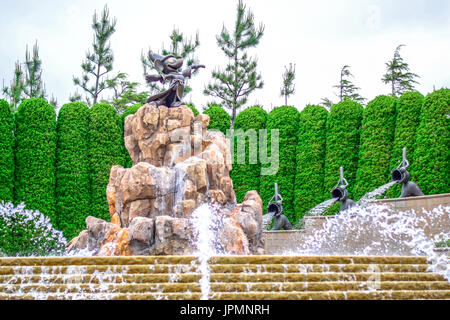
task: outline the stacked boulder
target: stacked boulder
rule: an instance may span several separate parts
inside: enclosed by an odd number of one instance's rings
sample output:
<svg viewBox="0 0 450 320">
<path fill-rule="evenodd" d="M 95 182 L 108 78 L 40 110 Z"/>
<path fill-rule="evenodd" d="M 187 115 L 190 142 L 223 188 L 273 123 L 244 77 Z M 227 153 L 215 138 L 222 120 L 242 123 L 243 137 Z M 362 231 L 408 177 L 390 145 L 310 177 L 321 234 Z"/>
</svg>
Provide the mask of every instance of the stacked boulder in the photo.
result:
<svg viewBox="0 0 450 320">
<path fill-rule="evenodd" d="M 209 203 L 212 207 L 214 213 L 220 217 L 221 228 L 216 235 L 221 246 L 229 254 L 249 254 L 262 253 L 264 245 L 262 235 L 262 202 L 256 191 L 249 191 L 242 204 L 237 205 L 232 181 L 229 175 L 231 168 L 230 142 L 221 131 L 207 130 L 210 116 L 202 114 L 195 117 L 191 109 L 184 105 L 177 108 L 156 107 L 147 104 L 141 107 L 135 114 L 127 116 L 125 120 L 124 135 L 125 145 L 133 162 L 132 169 L 115 166 L 111 168 L 109 183 L 106 189 L 111 221 L 107 222 L 93 217 L 86 218 L 87 229 L 69 243 L 67 249 L 69 253 L 87 249 L 95 255 L 185 255 L 194 253 L 196 235 L 192 221 L 192 212 L 202 204 Z"/>
</svg>

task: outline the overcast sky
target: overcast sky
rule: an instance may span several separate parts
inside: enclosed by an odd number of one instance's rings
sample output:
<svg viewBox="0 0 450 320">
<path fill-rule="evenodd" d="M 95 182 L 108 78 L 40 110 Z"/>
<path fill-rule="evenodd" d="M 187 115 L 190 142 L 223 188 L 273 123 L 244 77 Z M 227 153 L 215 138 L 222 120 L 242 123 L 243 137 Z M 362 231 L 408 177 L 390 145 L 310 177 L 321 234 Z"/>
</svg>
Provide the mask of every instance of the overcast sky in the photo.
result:
<svg viewBox="0 0 450 320">
<path fill-rule="evenodd" d="M 381 94 L 388 94 L 390 87 L 380 81 L 386 70 L 385 63 L 392 58 L 395 48 L 400 44 L 405 44 L 400 53 L 412 71 L 420 76 L 418 90 L 424 94 L 431 92 L 433 88 L 450 87 L 450 1 L 446 0 L 322 0 L 301 1 L 297 0 L 245 0 L 245 4 L 254 14 L 256 23 L 265 24 L 265 31 L 259 46 L 249 53 L 258 58 L 258 68 L 265 83 L 264 88 L 253 92 L 250 96 L 248 105 L 261 104 L 266 110 L 284 104 L 284 98 L 279 95 L 285 65 L 296 63 L 296 92 L 287 102 L 301 110 L 308 104 L 318 104 L 324 96 L 337 101 L 336 90 L 332 87 L 338 83 L 340 70 L 344 65 L 350 65 L 354 84 L 361 88 L 360 94 L 369 100 Z M 191 100 L 199 109 L 212 98 L 203 95 L 203 89 L 211 79 L 211 70 L 225 65 L 226 59 L 216 43 L 216 37 L 224 24 L 230 31 L 235 21 L 237 0 L 204 0 L 182 1 L 131 0 L 127 1 L 83 0 L 58 1 L 54 0 L 0 0 L 0 79 L 9 84 L 13 76 L 14 65 L 17 60 L 24 61 L 26 44 L 31 48 L 37 39 L 42 62 L 43 78 L 48 94 L 57 96 L 59 106 L 68 102 L 68 96 L 76 90 L 71 77 L 81 75 L 81 64 L 87 50 L 91 48 L 93 36 L 91 25 L 94 11 L 100 13 L 106 3 L 109 7 L 111 16 L 117 17 L 116 33 L 111 37 L 111 46 L 115 56 L 113 73 L 128 72 L 130 80 L 144 83 L 140 59 L 141 51 L 151 47 L 155 52 L 169 45 L 169 35 L 175 26 L 188 37 L 193 37 L 198 30 L 201 44 L 195 55 L 206 68 L 190 81 L 193 91 L 185 100 Z"/>
</svg>

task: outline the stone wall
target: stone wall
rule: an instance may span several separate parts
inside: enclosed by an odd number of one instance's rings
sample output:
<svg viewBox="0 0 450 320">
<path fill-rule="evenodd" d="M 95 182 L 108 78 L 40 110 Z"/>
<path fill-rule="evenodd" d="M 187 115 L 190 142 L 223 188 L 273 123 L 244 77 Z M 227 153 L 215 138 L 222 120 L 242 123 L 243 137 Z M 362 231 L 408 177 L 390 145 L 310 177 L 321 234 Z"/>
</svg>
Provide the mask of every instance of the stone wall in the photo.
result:
<svg viewBox="0 0 450 320">
<path fill-rule="evenodd" d="M 296 249 L 301 242 L 308 236 L 321 229 L 323 224 L 329 219 L 333 219 L 333 216 L 312 216 L 304 218 L 305 224 L 304 229 L 294 230 L 264 231 L 265 249 L 266 254 L 277 254 Z M 443 194 L 415 197 L 396 199 L 383 199 L 375 200 L 376 203 L 389 205 L 392 209 L 393 213 L 412 209 L 421 214 L 424 210 L 429 211 L 441 205 L 446 206 L 450 206 L 450 193 Z M 445 226 L 440 225 L 425 229 L 425 233 L 430 236 L 437 233 L 444 228 L 450 229 L 450 216 Z M 441 249 L 447 252 L 450 252 L 446 249 Z M 426 213 L 424 217 L 426 220 Z"/>
</svg>

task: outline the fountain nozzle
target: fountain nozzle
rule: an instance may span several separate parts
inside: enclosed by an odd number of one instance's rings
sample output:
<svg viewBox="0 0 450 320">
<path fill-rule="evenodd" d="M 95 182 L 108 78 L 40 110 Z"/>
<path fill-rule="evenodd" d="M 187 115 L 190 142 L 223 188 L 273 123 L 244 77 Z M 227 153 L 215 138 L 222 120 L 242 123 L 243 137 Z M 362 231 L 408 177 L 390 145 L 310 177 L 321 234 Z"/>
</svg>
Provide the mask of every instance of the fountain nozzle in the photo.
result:
<svg viewBox="0 0 450 320">
<path fill-rule="evenodd" d="M 403 155 L 402 160 L 399 165 L 395 169 L 391 171 L 391 176 L 392 180 L 396 182 L 396 184 L 402 184 L 402 192 L 400 198 L 412 196 L 423 196 L 424 194 L 420 189 L 418 185 L 410 181 L 410 173 L 406 170 L 409 166 L 409 163 L 406 157 L 406 148 L 403 148 Z"/>
</svg>

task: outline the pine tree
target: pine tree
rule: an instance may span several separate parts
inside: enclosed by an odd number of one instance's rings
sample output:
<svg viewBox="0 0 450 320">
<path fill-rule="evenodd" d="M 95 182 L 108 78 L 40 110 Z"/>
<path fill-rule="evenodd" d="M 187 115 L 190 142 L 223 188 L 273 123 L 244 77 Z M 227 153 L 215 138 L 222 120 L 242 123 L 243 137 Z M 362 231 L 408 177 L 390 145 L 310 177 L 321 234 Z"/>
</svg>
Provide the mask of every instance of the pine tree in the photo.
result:
<svg viewBox="0 0 450 320">
<path fill-rule="evenodd" d="M 25 84 L 24 83 L 24 75 L 21 64 L 18 60 L 15 65 L 14 77 L 11 82 L 10 87 L 5 87 L 3 83 L 2 91 L 5 97 L 9 100 L 9 104 L 13 112 L 17 111 L 19 105 L 23 99 L 23 92 Z"/>
<path fill-rule="evenodd" d="M 410 91 L 414 90 L 414 85 L 419 83 L 413 79 L 419 77 L 417 74 L 410 72 L 409 66 L 403 59 L 400 55 L 399 51 L 404 45 L 402 44 L 397 47 L 394 53 L 394 56 L 392 60 L 386 63 L 387 71 L 381 80 L 385 83 L 391 85 L 391 94 L 396 97 L 400 96 L 404 91 Z"/>
<path fill-rule="evenodd" d="M 186 66 L 190 66 L 194 64 L 199 64 L 199 60 L 195 57 L 194 53 L 200 45 L 199 36 L 198 32 L 197 32 L 193 41 L 191 37 L 189 40 L 185 38 L 184 34 L 179 31 L 180 30 L 174 28 L 172 32 L 169 36 L 170 40 L 170 46 L 168 50 L 164 49 L 164 44 L 162 50 L 162 55 L 167 55 L 171 54 L 177 57 L 185 59 L 187 58 L 186 62 Z M 143 73 L 144 77 L 151 71 L 157 72 L 153 62 L 148 55 L 144 55 L 144 53 L 141 53 L 141 61 L 143 69 Z M 156 82 L 147 83 L 150 89 L 151 94 L 160 92 L 164 91 L 164 88 Z M 192 88 L 186 83 L 184 87 L 184 95 L 192 91 Z M 191 71 L 193 75 L 197 74 L 199 70 L 195 69 Z"/>
<path fill-rule="evenodd" d="M 285 100 L 285 105 L 287 105 L 287 98 L 295 92 L 295 85 L 293 82 L 295 79 L 295 65 L 293 66 L 291 62 L 288 69 L 285 65 L 285 72 L 282 77 L 283 79 L 283 85 L 281 89 L 280 94 L 282 96 L 284 96 Z"/>
<path fill-rule="evenodd" d="M 222 105 L 232 111 L 231 118 L 233 124 L 238 109 L 246 103 L 250 94 L 256 89 L 262 88 L 264 83 L 261 79 L 261 75 L 256 71 L 257 63 L 257 59 L 248 57 L 246 50 L 251 48 L 257 46 L 264 32 L 264 25 L 255 26 L 254 17 L 250 10 L 246 11 L 246 7 L 241 0 L 239 0 L 237 8 L 237 18 L 231 35 L 224 25 L 220 35 L 216 36 L 218 46 L 220 47 L 230 61 L 224 70 L 216 70 L 211 73 L 216 82 L 208 84 L 204 91 L 205 95 L 213 96 L 222 100 Z"/>
<path fill-rule="evenodd" d="M 46 98 L 45 86 L 42 81 L 42 61 L 39 56 L 39 49 L 37 43 L 37 41 L 33 47 L 33 56 L 31 57 L 30 53 L 27 45 L 25 56 L 25 80 L 24 85 L 23 92 L 26 98 L 35 98 L 33 97 L 41 98 Z"/>
<path fill-rule="evenodd" d="M 138 103 L 141 104 L 145 104 L 148 97 L 148 94 L 145 92 L 138 93 L 136 88 L 140 83 L 134 82 L 130 82 L 127 78 L 128 74 L 120 72 L 114 78 L 106 80 L 107 86 L 113 91 L 113 95 L 109 99 L 100 101 L 103 103 L 107 103 L 112 105 L 116 109 L 119 114 L 123 113 L 127 108 Z"/>
<path fill-rule="evenodd" d="M 340 80 L 339 84 L 333 87 L 339 90 L 338 98 L 339 96 L 340 101 L 345 101 L 343 100 L 349 99 L 359 103 L 363 103 L 366 99 L 360 96 L 357 92 L 360 88 L 355 85 L 348 79 L 353 76 L 349 69 L 351 67 L 345 64 L 341 70 L 340 76 Z"/>
<path fill-rule="evenodd" d="M 81 65 L 82 71 L 82 78 L 73 77 L 73 81 L 76 86 L 80 86 L 86 93 L 86 102 L 90 105 L 94 105 L 100 100 L 99 97 L 102 91 L 108 88 L 107 82 L 104 78 L 113 68 L 113 61 L 114 59 L 109 40 L 112 35 L 115 31 L 116 22 L 117 22 L 116 18 L 110 19 L 108 6 L 106 4 L 99 20 L 96 11 L 93 17 L 92 29 L 94 30 L 93 54 L 89 50 L 86 54 L 86 58 Z M 81 100 L 81 96 L 78 93 L 68 98 L 72 101 Z M 91 79 L 90 76 L 94 82 L 94 85 L 88 85 Z"/>
</svg>

